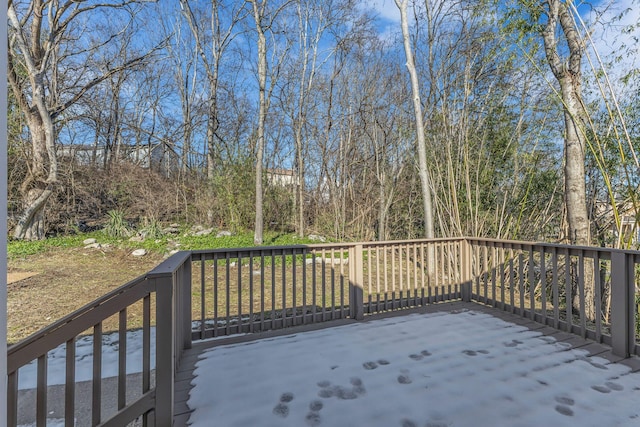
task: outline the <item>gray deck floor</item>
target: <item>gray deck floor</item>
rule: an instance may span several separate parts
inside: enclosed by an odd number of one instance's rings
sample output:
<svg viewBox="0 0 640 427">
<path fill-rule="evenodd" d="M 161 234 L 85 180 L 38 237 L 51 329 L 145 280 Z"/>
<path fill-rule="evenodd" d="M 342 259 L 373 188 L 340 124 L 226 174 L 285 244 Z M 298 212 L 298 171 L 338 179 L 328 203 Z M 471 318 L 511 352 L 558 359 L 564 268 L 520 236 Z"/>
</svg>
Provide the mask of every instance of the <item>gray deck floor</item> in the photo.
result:
<svg viewBox="0 0 640 427">
<path fill-rule="evenodd" d="M 547 336 L 553 337 L 556 341 L 571 344 L 573 349 L 578 349 L 588 352 L 587 357 L 597 357 L 606 359 L 613 363 L 620 363 L 630 367 L 633 372 L 640 371 L 640 358 L 635 358 L 626 359 L 613 355 L 609 347 L 532 321 L 500 310 L 477 303 L 469 302 L 452 302 L 431 305 L 415 309 L 397 311 L 367 316 L 364 322 L 385 318 L 417 313 L 450 312 L 460 310 L 473 310 L 477 312 L 483 312 L 501 320 L 519 325 Z M 197 343 L 184 354 L 180 369 L 177 374 L 175 388 L 175 426 L 183 426 L 187 425 L 191 411 L 187 403 L 191 389 L 195 366 L 202 352 L 212 347 L 251 341 L 260 339 L 321 329 L 358 322 L 350 319 L 334 321 L 302 326 L 250 335 L 238 336 Z"/>
</svg>

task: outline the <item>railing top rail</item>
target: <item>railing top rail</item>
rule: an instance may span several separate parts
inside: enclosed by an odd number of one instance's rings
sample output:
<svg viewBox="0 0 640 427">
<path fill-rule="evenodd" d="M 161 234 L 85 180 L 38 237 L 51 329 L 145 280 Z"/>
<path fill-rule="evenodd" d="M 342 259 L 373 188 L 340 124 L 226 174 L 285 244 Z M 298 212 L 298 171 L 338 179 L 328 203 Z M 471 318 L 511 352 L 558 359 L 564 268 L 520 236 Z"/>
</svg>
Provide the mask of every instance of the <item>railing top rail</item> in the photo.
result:
<svg viewBox="0 0 640 427">
<path fill-rule="evenodd" d="M 245 247 L 225 248 L 209 249 L 195 250 L 191 252 L 194 255 L 221 253 L 235 253 L 260 252 L 283 251 L 298 249 L 311 249 L 334 248 L 348 248 L 354 246 L 356 243 L 323 243 L 321 244 L 306 244 L 288 245 L 266 246 L 251 246 Z"/>
<path fill-rule="evenodd" d="M 464 239 L 470 243 L 474 242 L 493 243 L 515 246 L 535 247 L 554 248 L 566 250 L 566 249 L 570 249 L 579 251 L 590 252 L 623 253 L 627 254 L 640 255 L 640 251 L 636 250 L 611 248 L 594 246 L 581 246 L 556 243 L 509 240 L 505 240 L 489 238 L 475 237 L 465 237 Z"/>
<path fill-rule="evenodd" d="M 152 292 L 149 281 L 145 278 L 128 288 L 99 304 L 95 304 L 72 318 L 66 318 L 67 321 L 63 323 L 57 322 L 58 328 L 47 328 L 47 333 L 40 332 L 10 348 L 7 354 L 7 361 L 9 372 L 16 370 L 21 366 L 37 358 L 60 345 L 73 339 L 83 332 L 145 297 Z"/>
<path fill-rule="evenodd" d="M 236 253 L 259 252 L 282 251 L 297 249 L 327 249 L 338 248 L 347 249 L 359 245 L 367 247 L 391 245 L 399 245 L 409 243 L 449 242 L 452 241 L 464 241 L 465 237 L 456 237 L 452 238 L 417 239 L 403 240 L 380 241 L 368 242 L 342 242 L 330 243 L 308 244 L 268 246 L 239 247 L 231 248 L 205 249 L 191 251 L 192 255 L 210 254 L 219 253 Z"/>
<path fill-rule="evenodd" d="M 38 331 L 21 341 L 8 347 L 7 351 L 9 355 L 37 341 L 59 329 L 70 323 L 76 319 L 124 293 L 138 286 L 146 280 L 146 275 L 142 275 L 134 279 L 112 291 L 93 301 L 64 317 L 56 321 L 50 325 Z M 87 328 L 93 326 L 88 324 Z"/>
<path fill-rule="evenodd" d="M 452 242 L 463 241 L 467 238 L 463 237 L 451 237 L 449 238 L 434 238 L 428 239 L 424 238 L 418 239 L 394 240 L 386 241 L 377 241 L 358 243 L 366 247 L 379 246 L 395 245 L 404 244 L 427 243 L 433 243 Z"/>
</svg>

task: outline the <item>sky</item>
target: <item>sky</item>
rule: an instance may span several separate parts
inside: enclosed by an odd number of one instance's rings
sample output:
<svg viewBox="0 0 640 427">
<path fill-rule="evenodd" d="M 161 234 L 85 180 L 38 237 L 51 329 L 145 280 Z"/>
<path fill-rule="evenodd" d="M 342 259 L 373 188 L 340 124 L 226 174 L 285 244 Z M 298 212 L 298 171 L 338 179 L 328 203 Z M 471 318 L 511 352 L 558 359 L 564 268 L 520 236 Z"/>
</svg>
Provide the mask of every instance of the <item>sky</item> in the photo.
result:
<svg viewBox="0 0 640 427">
<path fill-rule="evenodd" d="M 479 312 L 458 311 L 449 313 L 416 314 L 213 348 L 205 352 L 197 363 L 188 405 L 193 410 L 189 422 L 191 426 L 209 427 L 212 420 L 227 427 L 238 426 L 425 427 L 464 426 L 521 427 L 537 425 L 559 426 L 640 426 L 640 373 L 631 373 L 628 367 L 596 357 L 589 358 L 584 350 L 572 349 L 570 344 Z"/>
<path fill-rule="evenodd" d="M 593 13 L 584 16 L 588 27 L 594 28 L 590 43 L 590 51 L 594 61 L 598 60 L 593 51 L 598 52 L 602 59 L 606 60 L 619 57 L 614 67 L 610 67 L 609 72 L 615 77 L 621 77 L 620 71 L 640 67 L 637 56 L 639 47 L 637 39 L 640 38 L 640 29 L 638 25 L 640 21 L 640 3 L 636 0 L 616 0 L 598 5 L 605 11 L 600 16 Z M 591 27 L 587 22 L 599 22 Z"/>
</svg>

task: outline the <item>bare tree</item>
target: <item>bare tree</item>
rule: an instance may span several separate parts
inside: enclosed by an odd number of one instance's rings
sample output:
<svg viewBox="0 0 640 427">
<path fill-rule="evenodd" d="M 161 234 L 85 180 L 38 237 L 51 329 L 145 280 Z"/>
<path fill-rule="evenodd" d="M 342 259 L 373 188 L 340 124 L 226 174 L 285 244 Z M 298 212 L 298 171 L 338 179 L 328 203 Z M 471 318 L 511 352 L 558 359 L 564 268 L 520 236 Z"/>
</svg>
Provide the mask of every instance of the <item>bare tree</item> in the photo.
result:
<svg viewBox="0 0 640 427">
<path fill-rule="evenodd" d="M 568 228 L 568 240 L 573 244 L 587 246 L 591 244 L 590 221 L 587 208 L 585 163 L 587 144 L 587 131 L 588 115 L 582 97 L 582 62 L 585 46 L 573 15 L 576 10 L 572 0 L 547 0 L 542 4 L 547 20 L 542 30 L 542 35 L 546 57 L 551 70 L 560 85 L 560 97 L 563 105 L 565 130 L 564 135 L 564 170 L 565 200 Z M 585 263 L 583 280 L 585 284 L 586 315 L 591 320 L 596 318 L 594 272 L 592 264 Z M 573 304 L 579 306 L 579 292 L 575 292 Z M 562 35 L 560 40 L 558 30 Z"/>
<path fill-rule="evenodd" d="M 229 11 L 225 11 L 229 18 L 226 26 L 224 25 L 221 16 L 223 6 L 220 1 L 215 0 L 211 1 L 211 16 L 205 21 L 209 23 L 208 27 L 203 21 L 198 20 L 188 0 L 180 0 L 181 7 L 195 40 L 195 46 L 203 64 L 208 84 L 207 113 L 207 179 L 212 179 L 215 172 L 216 164 L 218 132 L 220 123 L 219 116 L 219 97 L 220 75 L 223 58 L 236 35 L 235 27 L 247 14 L 244 6 L 245 2 L 234 2 L 234 8 Z"/>
<path fill-rule="evenodd" d="M 265 130 L 265 124 L 267 112 L 266 87 L 267 75 L 267 52 L 266 39 L 263 24 L 267 0 L 250 0 L 252 5 L 257 37 L 258 80 L 259 88 L 259 104 L 256 149 L 256 177 L 255 186 L 256 190 L 255 201 L 255 215 L 254 238 L 254 244 L 259 245 L 263 243 L 263 188 L 262 183 Z"/>
<path fill-rule="evenodd" d="M 44 237 L 44 207 L 58 182 L 58 164 L 56 154 L 56 120 L 92 88 L 117 73 L 140 62 L 144 56 L 131 59 L 97 73 L 91 65 L 91 56 L 111 42 L 117 34 L 108 34 L 103 38 L 84 37 L 81 43 L 73 45 L 72 40 L 86 34 L 86 22 L 81 21 L 91 12 L 108 9 L 129 12 L 123 29 L 135 18 L 135 10 L 126 8 L 134 5 L 137 1 L 106 1 L 98 4 L 73 1 L 33 0 L 29 2 L 10 1 L 8 7 L 9 29 L 9 67 L 8 74 L 10 86 L 19 106 L 27 121 L 31 142 L 31 162 L 28 175 L 21 188 L 24 209 L 15 229 L 14 237 L 22 239 L 40 239 Z M 76 68 L 70 79 L 61 78 L 60 74 L 64 66 L 72 63 Z"/>
<path fill-rule="evenodd" d="M 560 84 L 560 93 L 564 110 L 565 138 L 565 200 L 568 223 L 568 239 L 572 244 L 589 245 L 591 241 L 590 234 L 590 222 L 587 210 L 585 176 L 586 140 L 586 131 L 587 115 L 581 93 L 582 79 L 581 62 L 585 47 L 572 14 L 573 1 L 549 0 L 543 3 L 547 17 L 547 21 L 542 32 L 546 56 L 552 72 Z M 567 44 L 567 55 L 563 58 L 565 50 L 559 45 L 563 41 Z M 559 40 L 557 31 L 559 26 L 564 40 Z"/>
<path fill-rule="evenodd" d="M 413 104 L 415 116 L 416 134 L 418 150 L 418 165 L 419 173 L 422 189 L 424 216 L 424 233 L 426 238 L 434 238 L 434 228 L 432 200 L 432 180 L 427 165 L 426 146 L 424 132 L 424 128 L 422 106 L 420 96 L 420 87 L 412 50 L 408 22 L 408 15 L 407 11 L 409 0 L 394 0 L 400 11 L 403 42 L 406 59 L 406 64 L 410 77 L 411 83 Z"/>
<path fill-rule="evenodd" d="M 268 10 L 268 0 L 248 0 L 251 4 L 257 38 L 257 72 L 259 97 L 258 102 L 258 120 L 255 138 L 255 169 L 256 173 L 255 188 L 255 210 L 254 243 L 258 245 L 262 244 L 264 223 L 263 214 L 263 181 L 265 139 L 265 126 L 272 93 L 285 56 L 288 51 L 288 46 L 282 47 L 279 52 L 275 41 L 274 27 L 279 14 L 289 4 L 289 0 L 280 2 L 273 10 Z M 267 56 L 267 31 L 272 37 L 273 57 L 271 69 L 268 69 Z"/>
</svg>

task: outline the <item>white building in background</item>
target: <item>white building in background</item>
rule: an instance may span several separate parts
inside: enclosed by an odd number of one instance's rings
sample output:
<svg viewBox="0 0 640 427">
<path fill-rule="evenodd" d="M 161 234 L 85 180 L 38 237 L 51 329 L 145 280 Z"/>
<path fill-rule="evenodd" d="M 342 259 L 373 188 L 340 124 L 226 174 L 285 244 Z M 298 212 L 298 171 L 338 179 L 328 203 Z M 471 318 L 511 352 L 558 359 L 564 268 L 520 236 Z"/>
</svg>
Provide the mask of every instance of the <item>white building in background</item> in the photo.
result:
<svg viewBox="0 0 640 427">
<path fill-rule="evenodd" d="M 300 182 L 294 169 L 283 169 L 275 168 L 273 169 L 267 169 L 266 171 L 267 183 L 272 186 L 279 186 L 284 187 L 297 185 Z"/>
<path fill-rule="evenodd" d="M 595 214 L 598 220 L 604 224 L 608 224 L 608 229 L 614 239 L 628 242 L 633 245 L 640 245 L 640 222 L 636 218 L 637 212 L 632 202 L 617 202 L 617 211 L 620 224 L 619 229 L 616 223 L 616 219 L 610 201 L 597 201 L 595 207 Z"/>
<path fill-rule="evenodd" d="M 179 163 L 178 155 L 172 150 L 167 148 L 164 144 L 155 144 L 150 146 L 146 145 L 142 146 L 121 146 L 119 157 L 139 166 L 143 168 L 159 168 L 172 170 L 178 167 Z M 92 145 L 75 144 L 71 145 L 59 145 L 56 149 L 59 157 L 74 159 L 78 164 L 87 166 L 92 165 L 100 167 L 105 164 L 105 160 L 109 161 L 114 152 L 113 150 L 106 150 L 103 145 L 94 146 Z"/>
</svg>

